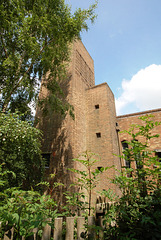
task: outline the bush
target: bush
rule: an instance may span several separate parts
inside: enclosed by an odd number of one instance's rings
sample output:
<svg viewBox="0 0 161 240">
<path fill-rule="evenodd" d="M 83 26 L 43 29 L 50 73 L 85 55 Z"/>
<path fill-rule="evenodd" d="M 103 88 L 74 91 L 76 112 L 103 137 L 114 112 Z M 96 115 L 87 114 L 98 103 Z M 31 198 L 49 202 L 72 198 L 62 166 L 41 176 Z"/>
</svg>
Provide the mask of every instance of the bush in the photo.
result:
<svg viewBox="0 0 161 240">
<path fill-rule="evenodd" d="M 1 113 L 0 118 L 0 164 L 4 164 L 2 166 L 3 170 L 13 171 L 17 175 L 14 177 L 11 173 L 6 176 L 8 184 L 8 187 L 20 187 L 26 190 L 30 189 L 36 185 L 36 184 L 42 180 L 44 171 L 44 162 L 41 156 L 41 152 L 40 148 L 41 146 L 40 142 L 41 134 L 39 130 L 35 128 L 29 123 L 21 120 L 19 115 L 15 113 L 11 114 L 12 113 L 6 113 L 8 114 Z"/>
</svg>

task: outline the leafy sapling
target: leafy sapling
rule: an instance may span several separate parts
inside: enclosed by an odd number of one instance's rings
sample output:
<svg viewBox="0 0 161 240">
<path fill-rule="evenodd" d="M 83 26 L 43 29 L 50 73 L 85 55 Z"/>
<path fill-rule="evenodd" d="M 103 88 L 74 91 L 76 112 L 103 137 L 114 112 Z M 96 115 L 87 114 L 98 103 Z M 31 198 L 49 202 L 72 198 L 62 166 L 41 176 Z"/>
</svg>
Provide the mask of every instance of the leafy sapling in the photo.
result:
<svg viewBox="0 0 161 240">
<path fill-rule="evenodd" d="M 149 143 L 153 138 L 157 138 L 159 134 L 153 134 L 153 129 L 161 123 L 153 121 L 152 116 L 144 116 L 140 118 L 144 124 L 140 125 L 132 125 L 129 130 L 125 131 L 129 136 L 130 141 L 126 141 L 129 148 L 125 148 L 122 156 L 121 157 L 130 161 L 130 168 L 123 167 L 122 171 L 118 177 L 117 175 L 113 181 L 120 189 L 122 193 L 121 197 L 116 201 L 112 209 L 113 215 L 108 211 L 105 217 L 105 223 L 106 225 L 111 216 L 114 216 L 115 226 L 109 225 L 108 226 L 105 231 L 105 239 L 115 240 L 126 239 L 154 239 L 159 240 L 161 236 L 161 189 L 160 178 L 161 164 L 158 158 L 156 157 L 154 152 L 149 149 Z"/>
<path fill-rule="evenodd" d="M 99 175 L 104 171 L 108 169 L 106 168 L 97 169 L 96 166 L 95 168 L 97 162 L 99 161 L 99 156 L 96 154 L 89 151 L 85 151 L 84 153 L 79 156 L 80 157 L 72 160 L 76 162 L 81 164 L 80 165 L 81 170 L 75 169 L 74 168 L 70 169 L 69 170 L 77 174 L 76 177 L 76 182 L 73 184 L 81 191 L 79 192 L 83 192 L 83 197 L 87 192 L 88 200 L 88 204 L 87 202 L 88 208 L 87 206 L 88 211 L 88 215 L 91 216 L 92 210 L 92 192 L 96 187 L 99 180 Z M 94 158 L 98 157 L 97 158 L 97 159 Z"/>
</svg>

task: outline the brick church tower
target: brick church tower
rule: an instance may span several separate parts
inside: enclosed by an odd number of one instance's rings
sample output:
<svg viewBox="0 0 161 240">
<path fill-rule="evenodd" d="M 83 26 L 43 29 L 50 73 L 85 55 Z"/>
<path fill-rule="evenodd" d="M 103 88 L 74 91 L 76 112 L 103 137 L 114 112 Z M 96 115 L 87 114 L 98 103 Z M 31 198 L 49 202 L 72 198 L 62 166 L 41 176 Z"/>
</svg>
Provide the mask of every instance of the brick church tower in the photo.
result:
<svg viewBox="0 0 161 240">
<path fill-rule="evenodd" d="M 85 48 L 81 41 L 76 41 L 73 45 L 71 57 L 71 62 L 69 70 L 69 79 L 63 83 L 64 88 L 66 91 L 66 96 L 70 104 L 74 106 L 75 121 L 68 114 L 64 119 L 60 116 L 53 113 L 44 118 L 41 117 L 41 113 L 37 110 L 37 115 L 41 120 L 38 127 L 43 131 L 43 139 L 42 148 L 44 156 L 50 160 L 49 167 L 46 172 L 55 174 L 55 181 L 64 183 L 67 189 L 71 182 L 73 182 L 74 176 L 68 169 L 72 167 L 81 169 L 81 166 L 76 162 L 72 161 L 72 159 L 78 157 L 78 155 L 88 150 L 100 155 L 101 160 L 95 164 L 97 168 L 110 166 L 114 165 L 117 169 L 121 168 L 120 163 L 120 159 L 113 154 L 119 155 L 119 151 L 116 122 L 116 118 L 114 98 L 113 94 L 107 83 L 104 83 L 99 85 L 95 85 L 94 72 L 94 65 L 93 60 Z M 108 178 L 113 178 L 117 172 L 113 169 L 111 169 L 104 173 L 101 173 L 99 182 L 96 191 L 99 190 L 111 188 L 118 194 L 118 189 L 112 184 Z M 59 201 L 61 201 L 63 192 L 59 188 L 58 194 Z M 95 202 L 98 193 L 94 192 L 93 194 Z M 40 94 L 45 94 L 45 89 L 42 87 Z"/>
</svg>

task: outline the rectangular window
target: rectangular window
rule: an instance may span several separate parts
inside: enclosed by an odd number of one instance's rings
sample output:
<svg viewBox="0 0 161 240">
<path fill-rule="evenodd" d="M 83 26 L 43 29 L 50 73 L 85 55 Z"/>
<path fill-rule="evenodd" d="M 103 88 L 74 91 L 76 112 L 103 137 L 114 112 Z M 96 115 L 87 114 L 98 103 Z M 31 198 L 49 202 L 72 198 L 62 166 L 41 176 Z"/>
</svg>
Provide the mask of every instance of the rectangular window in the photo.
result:
<svg viewBox="0 0 161 240">
<path fill-rule="evenodd" d="M 125 150 L 126 152 L 127 150 L 128 148 L 128 143 L 125 141 L 123 141 L 121 142 L 122 146 L 122 151 L 124 155 L 125 167 L 128 169 L 131 168 L 130 157 L 129 158 L 128 153 L 127 151 L 126 153 L 125 155 Z M 126 171 L 129 173 L 127 173 L 127 177 L 132 177 L 132 176 L 131 172 L 128 172 L 128 170 Z"/>
<path fill-rule="evenodd" d="M 156 149 L 155 156 L 157 156 L 158 163 L 159 161 L 161 164 L 161 153 L 159 149 L 159 151 L 157 150 Z M 161 182 L 161 173 L 159 173 L 158 176 L 158 183 L 160 186 Z M 158 166 L 154 165 L 155 168 L 158 168 L 156 167 Z"/>
<path fill-rule="evenodd" d="M 137 139 L 134 139 L 133 141 L 136 151 L 134 151 L 134 157 L 136 165 L 136 169 L 142 169 L 143 168 L 141 155 L 140 154 L 139 147 L 139 143 Z"/>
<path fill-rule="evenodd" d="M 102 168 L 103 170 L 103 167 L 97 167 L 97 168 L 100 172 Z"/>
<path fill-rule="evenodd" d="M 130 168 L 130 161 L 129 160 L 125 160 L 125 166 L 128 168 Z"/>
<path fill-rule="evenodd" d="M 97 138 L 101 138 L 101 133 L 99 132 L 100 133 L 96 133 Z"/>
<path fill-rule="evenodd" d="M 49 168 L 50 164 L 50 157 L 51 153 L 42 153 L 42 158 L 44 159 L 45 163 L 45 168 Z"/>
<path fill-rule="evenodd" d="M 96 106 L 95 104 L 95 109 L 99 109 L 99 104 L 97 104 Z"/>
<path fill-rule="evenodd" d="M 127 148 L 128 150 L 128 145 L 126 141 L 122 141 L 122 150 L 124 151 L 122 151 L 124 155 L 125 165 L 125 167 L 130 168 L 130 161 L 128 156 L 124 154 L 124 152 Z"/>
<path fill-rule="evenodd" d="M 158 157 L 158 161 L 161 162 L 161 152 L 156 152 L 155 155 L 156 156 Z"/>
<path fill-rule="evenodd" d="M 160 162 L 161 162 L 161 152 L 157 150 L 155 150 L 156 151 L 155 154 L 156 158 L 157 156 L 157 161 Z M 156 167 L 158 166 L 154 165 L 155 168 L 158 168 Z"/>
</svg>

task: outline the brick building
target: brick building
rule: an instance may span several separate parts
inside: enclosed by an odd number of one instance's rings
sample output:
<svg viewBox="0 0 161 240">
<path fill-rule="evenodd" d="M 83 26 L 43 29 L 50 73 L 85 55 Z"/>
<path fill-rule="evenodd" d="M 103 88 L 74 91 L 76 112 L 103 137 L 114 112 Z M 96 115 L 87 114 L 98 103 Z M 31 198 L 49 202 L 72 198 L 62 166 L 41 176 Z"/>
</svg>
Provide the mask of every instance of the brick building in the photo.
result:
<svg viewBox="0 0 161 240">
<path fill-rule="evenodd" d="M 43 138 L 42 149 L 45 158 L 49 160 L 49 164 L 47 172 L 55 174 L 55 181 L 64 183 L 67 189 L 74 180 L 74 175 L 67 169 L 73 167 L 79 170 L 82 166 L 71 160 L 77 157 L 86 150 L 92 151 L 100 156 L 101 160 L 97 162 L 95 167 L 109 167 L 113 165 L 120 170 L 122 165 L 120 158 L 116 156 L 121 152 L 121 142 L 129 138 L 123 134 L 119 134 L 119 130 L 127 129 L 131 123 L 138 123 L 138 116 L 145 114 L 152 113 L 155 115 L 156 120 L 161 120 L 161 109 L 147 112 L 140 113 L 121 116 L 116 117 L 114 96 L 109 86 L 105 83 L 99 85 L 95 85 L 94 72 L 94 64 L 92 59 L 82 43 L 83 42 L 78 41 L 74 43 L 71 58 L 71 62 L 69 70 L 69 77 L 66 82 L 62 82 L 65 87 L 66 97 L 68 100 L 74 107 L 75 121 L 68 115 L 64 119 L 60 116 L 52 113 L 45 117 L 41 117 L 41 112 L 37 109 L 37 115 L 41 120 L 38 126 L 43 132 Z M 113 178 L 117 173 L 114 168 L 112 168 L 106 172 L 101 174 L 99 183 L 95 192 L 93 192 L 93 201 L 95 202 L 98 195 L 96 191 L 98 190 L 111 188 L 119 195 L 119 190 L 110 182 L 109 178 Z M 152 142 L 152 149 L 156 149 L 157 153 L 161 152 L 161 141 L 160 138 Z M 62 187 L 56 194 L 61 203 L 63 197 L 63 193 L 64 189 Z M 40 94 L 47 94 L 46 90 L 42 87 Z M 161 132 L 161 125 L 155 130 Z"/>
<path fill-rule="evenodd" d="M 154 109 L 156 110 L 152 110 L 141 112 L 130 114 L 119 116 L 117 116 L 117 122 L 120 130 L 127 130 L 129 129 L 131 125 L 136 124 L 143 125 L 144 123 L 145 122 L 138 118 L 142 116 L 150 115 L 152 116 L 151 120 L 161 122 L 161 109 Z M 160 158 L 161 156 L 161 138 L 159 135 L 159 138 L 152 138 L 149 142 L 149 150 L 154 151 L 154 154 Z M 118 136 L 119 136 L 119 141 L 120 151 L 122 151 L 124 147 L 124 143 L 125 141 L 129 141 L 131 140 L 129 135 L 125 132 L 120 132 Z M 161 134 L 161 125 L 157 126 L 151 131 L 152 135 Z M 137 141 L 143 141 L 145 140 L 140 138 L 142 137 L 138 137 Z M 123 161 L 122 160 L 122 165 L 126 165 L 127 164 Z"/>
</svg>

